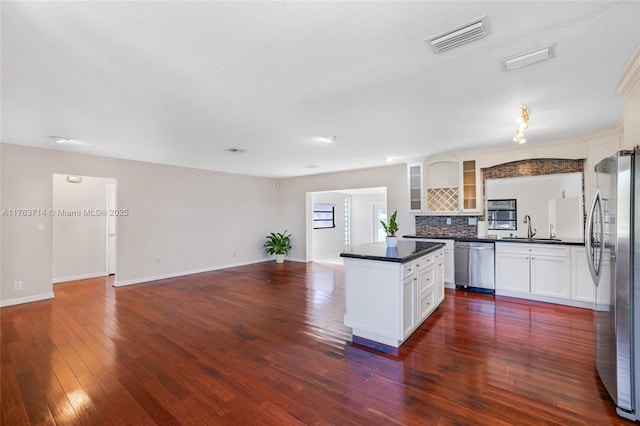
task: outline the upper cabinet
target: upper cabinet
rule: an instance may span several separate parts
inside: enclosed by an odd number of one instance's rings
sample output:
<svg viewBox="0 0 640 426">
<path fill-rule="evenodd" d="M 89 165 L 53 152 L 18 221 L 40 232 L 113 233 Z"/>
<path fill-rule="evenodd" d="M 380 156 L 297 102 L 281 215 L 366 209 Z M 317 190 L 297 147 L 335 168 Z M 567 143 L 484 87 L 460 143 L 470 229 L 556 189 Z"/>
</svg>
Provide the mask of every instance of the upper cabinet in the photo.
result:
<svg viewBox="0 0 640 426">
<path fill-rule="evenodd" d="M 459 165 L 458 161 L 439 161 L 427 163 L 426 174 L 426 212 L 456 212 L 459 208 L 459 196 L 460 192 L 459 185 Z"/>
<path fill-rule="evenodd" d="M 478 212 L 482 209 L 481 194 L 481 181 L 478 168 L 477 168 L 475 160 L 464 160 L 460 162 L 461 166 L 460 188 L 462 195 L 460 202 L 460 210 L 466 212 Z"/>
<path fill-rule="evenodd" d="M 475 160 L 463 160 L 453 159 L 419 163 L 409 163 L 408 167 L 410 203 L 410 212 L 415 213 L 445 214 L 468 213 L 479 213 L 482 207 L 481 196 L 481 180 Z"/>
<path fill-rule="evenodd" d="M 409 213 L 415 213 L 421 212 L 425 209 L 424 196 L 424 171 L 423 162 L 418 163 L 409 163 L 407 167 L 408 177 L 409 199 Z"/>
</svg>

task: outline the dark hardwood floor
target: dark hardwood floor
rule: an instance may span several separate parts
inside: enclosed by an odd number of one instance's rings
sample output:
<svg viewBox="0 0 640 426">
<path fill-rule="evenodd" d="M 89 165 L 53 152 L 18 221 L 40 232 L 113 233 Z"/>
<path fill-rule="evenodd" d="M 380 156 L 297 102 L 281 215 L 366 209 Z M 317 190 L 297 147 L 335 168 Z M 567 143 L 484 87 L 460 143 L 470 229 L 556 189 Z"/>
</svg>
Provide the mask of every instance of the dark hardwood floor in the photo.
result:
<svg viewBox="0 0 640 426">
<path fill-rule="evenodd" d="M 112 288 L 108 277 L 54 285 L 56 299 L 1 309 L 1 425 L 43 424 L 332 425 L 542 425 L 598 425 L 633 424 L 618 417 L 595 372 L 592 311 L 449 290 L 441 308 L 401 347 L 398 356 L 384 355 L 350 344 L 350 330 L 343 325 L 344 288 L 342 267 L 316 264 L 289 263 L 265 263 L 120 288 Z"/>
</svg>

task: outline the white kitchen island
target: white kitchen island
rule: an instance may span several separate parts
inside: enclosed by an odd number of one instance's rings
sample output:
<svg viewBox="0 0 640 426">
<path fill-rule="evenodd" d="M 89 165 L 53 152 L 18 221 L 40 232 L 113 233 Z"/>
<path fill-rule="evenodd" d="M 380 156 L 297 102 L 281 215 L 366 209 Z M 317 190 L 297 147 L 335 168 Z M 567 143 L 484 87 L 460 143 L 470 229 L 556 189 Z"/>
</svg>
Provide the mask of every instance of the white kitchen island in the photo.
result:
<svg viewBox="0 0 640 426">
<path fill-rule="evenodd" d="M 440 243 L 400 240 L 397 248 L 387 248 L 385 244 L 368 244 L 352 246 L 341 254 L 344 259 L 346 282 L 346 310 L 344 321 L 353 331 L 353 341 L 386 352 L 394 352 L 436 309 L 444 298 L 444 244 Z"/>
</svg>

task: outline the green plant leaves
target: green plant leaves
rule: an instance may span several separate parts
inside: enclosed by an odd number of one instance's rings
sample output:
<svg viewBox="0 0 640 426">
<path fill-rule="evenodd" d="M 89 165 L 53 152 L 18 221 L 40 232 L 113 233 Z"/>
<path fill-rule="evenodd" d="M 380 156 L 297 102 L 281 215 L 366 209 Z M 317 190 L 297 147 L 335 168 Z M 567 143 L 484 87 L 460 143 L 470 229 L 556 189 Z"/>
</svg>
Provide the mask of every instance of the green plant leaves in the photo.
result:
<svg viewBox="0 0 640 426">
<path fill-rule="evenodd" d="M 399 226 L 396 221 L 397 215 L 397 210 L 390 216 L 388 224 L 381 220 L 380 222 L 385 232 L 388 236 L 395 236 L 395 233 L 399 230 Z"/>
<path fill-rule="evenodd" d="M 272 232 L 265 238 L 267 239 L 264 244 L 265 252 L 271 255 L 276 254 L 288 254 L 291 249 L 291 233 L 290 235 L 286 229 L 283 233 Z"/>
</svg>

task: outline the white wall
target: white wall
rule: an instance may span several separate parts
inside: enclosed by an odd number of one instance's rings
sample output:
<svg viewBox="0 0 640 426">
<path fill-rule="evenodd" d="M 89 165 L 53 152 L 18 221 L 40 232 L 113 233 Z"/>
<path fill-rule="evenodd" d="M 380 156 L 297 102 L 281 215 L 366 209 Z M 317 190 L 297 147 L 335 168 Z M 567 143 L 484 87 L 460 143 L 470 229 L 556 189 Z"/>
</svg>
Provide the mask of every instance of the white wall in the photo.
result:
<svg viewBox="0 0 640 426">
<path fill-rule="evenodd" d="M 352 218 L 351 225 L 351 244 L 353 245 L 369 243 L 373 243 L 374 219 L 373 204 L 386 204 L 386 192 L 373 194 L 357 194 L 351 195 L 351 214 Z"/>
<path fill-rule="evenodd" d="M 406 164 L 278 180 L 214 172 L 5 144 L 0 144 L 0 209 L 35 208 L 52 209 L 52 177 L 53 173 L 112 177 L 118 180 L 118 207 L 131 209 L 131 216 L 118 221 L 118 284 L 126 284 L 186 273 L 266 260 L 262 247 L 265 235 L 275 230 L 288 229 L 292 234 L 291 259 L 311 260 L 312 247 L 308 223 L 311 213 L 311 193 L 348 188 L 386 187 L 388 212 L 397 210 L 401 236 L 415 234 L 415 217 L 409 213 Z M 52 297 L 52 218 L 2 216 L 0 223 L 2 234 L 0 249 L 0 306 Z M 592 170 L 596 160 L 616 151 L 622 145 L 622 127 L 595 135 L 563 142 L 534 144 L 525 148 L 464 152 L 466 156 L 476 158 L 480 167 L 528 158 L 586 158 L 586 201 L 592 193 Z M 13 281 L 23 281 L 23 290 L 13 290 Z M 36 232 L 37 222 L 45 223 L 44 231 Z"/>
<path fill-rule="evenodd" d="M 312 194 L 312 203 L 329 204 L 335 206 L 335 228 L 312 229 L 312 258 L 316 260 L 328 257 L 337 256 L 344 248 L 344 228 L 345 224 L 344 217 L 344 198 L 348 195 L 335 192 L 322 192 Z"/>
<path fill-rule="evenodd" d="M 356 188 L 387 187 L 387 206 L 389 211 L 398 210 L 398 221 L 400 228 L 400 234 L 415 234 L 415 221 L 414 216 L 408 213 L 408 196 L 406 164 L 398 164 L 389 166 L 342 172 L 292 178 L 280 181 L 280 188 L 277 195 L 280 206 L 280 229 L 288 228 L 292 233 L 292 258 L 311 260 L 312 247 L 309 226 L 312 208 L 311 193 L 323 191 L 334 191 L 339 189 Z"/>
<path fill-rule="evenodd" d="M 66 180 L 68 175 L 58 174 L 53 174 L 53 209 L 56 213 L 52 218 L 53 260 L 53 282 L 60 282 L 92 277 L 107 275 L 106 260 L 107 226 L 107 217 L 88 213 L 98 209 L 107 210 L 106 185 L 116 183 L 115 179 L 82 176 L 82 183 L 71 183 Z"/>
<path fill-rule="evenodd" d="M 121 285 L 165 277 L 267 260 L 262 247 L 265 235 L 277 229 L 289 220 L 278 221 L 276 180 L 95 156 L 0 143 L 1 190 L 0 209 L 53 209 L 52 179 L 53 173 L 113 177 L 118 181 L 118 208 L 129 209 L 130 215 L 118 219 L 117 262 L 118 266 L 117 283 Z M 0 302 L 1 306 L 52 297 L 53 238 L 51 217 L 26 217 L 2 216 Z M 13 281 L 23 282 L 23 290 L 13 290 Z M 43 232 L 37 231 L 37 222 L 45 223 Z"/>
<path fill-rule="evenodd" d="M 582 177 L 580 172 L 567 174 L 491 179 L 486 181 L 486 187 L 487 199 L 516 199 L 517 215 L 517 231 L 503 231 L 489 230 L 489 234 L 508 235 L 512 233 L 517 236 L 526 237 L 528 225 L 523 223 L 524 217 L 527 213 L 531 217 L 532 227 L 537 229 L 536 237 L 545 238 L 550 237 L 549 226 L 549 201 L 553 199 L 580 199 L 582 195 Z M 580 220 L 580 224 L 571 229 L 556 229 L 557 236 L 564 238 L 582 238 L 581 230 L 583 229 L 581 218 L 582 206 L 578 201 L 575 206 L 576 210 L 574 217 Z"/>
</svg>

